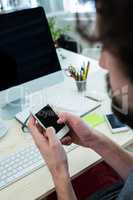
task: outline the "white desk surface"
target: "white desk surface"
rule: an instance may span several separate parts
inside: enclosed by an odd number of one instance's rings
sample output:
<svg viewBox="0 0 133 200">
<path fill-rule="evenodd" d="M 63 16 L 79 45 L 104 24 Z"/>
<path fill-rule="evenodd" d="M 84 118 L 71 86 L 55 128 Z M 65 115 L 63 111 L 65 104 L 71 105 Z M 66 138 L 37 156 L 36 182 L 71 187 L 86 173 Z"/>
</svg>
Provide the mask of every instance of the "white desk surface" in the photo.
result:
<svg viewBox="0 0 133 200">
<path fill-rule="evenodd" d="M 46 196 L 55 189 L 54 188 L 51 176 L 46 165 L 40 169 L 20 180 L 11 185 L 5 189 L 0 191 L 0 199 L 3 200 L 33 200 L 38 198 L 41 196 Z M 27 144 L 33 142 L 31 136 L 21 132 L 21 125 L 14 119 L 7 122 L 10 126 L 10 130 L 7 135 L 7 136 L 0 140 L 0 157 L 6 156 Z M 89 167 L 95 164 L 101 160 L 100 156 L 91 150 L 80 147 L 76 148 L 68 154 L 70 173 L 73 178 L 77 176 Z M 90 76 L 88 78 L 88 87 L 91 91 L 93 87 L 95 91 L 96 90 L 101 91 L 103 94 L 105 90 L 105 84 L 103 80 L 103 71 L 96 67 L 97 62 L 92 61 L 93 68 L 91 68 Z M 132 143 L 133 139 L 133 133 L 131 130 L 125 133 L 112 134 L 109 130 L 107 124 L 105 123 L 97 127 L 97 129 L 104 133 L 115 141 L 122 146 L 126 146 Z M 73 57 L 74 59 L 76 55 L 76 60 L 85 59 L 89 59 L 82 56 L 75 54 L 69 52 L 64 50 L 60 50 L 63 54 L 65 53 L 69 58 L 69 60 L 71 56 L 71 63 Z M 104 110 L 109 110 L 109 101 L 104 101 L 103 106 L 96 111 L 104 114 Z M 68 82 L 68 77 L 63 84 L 63 85 L 67 86 Z M 65 67 L 67 66 L 62 66 Z"/>
</svg>

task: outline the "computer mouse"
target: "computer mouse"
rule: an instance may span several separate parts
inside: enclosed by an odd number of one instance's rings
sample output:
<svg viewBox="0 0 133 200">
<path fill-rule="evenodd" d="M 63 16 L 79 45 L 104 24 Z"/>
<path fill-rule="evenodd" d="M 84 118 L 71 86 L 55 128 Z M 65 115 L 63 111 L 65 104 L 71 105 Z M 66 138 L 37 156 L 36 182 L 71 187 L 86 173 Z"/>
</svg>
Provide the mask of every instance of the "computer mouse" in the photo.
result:
<svg viewBox="0 0 133 200">
<path fill-rule="evenodd" d="M 8 127 L 5 123 L 1 122 L 0 123 L 0 139 L 6 135 L 8 131 Z"/>
</svg>

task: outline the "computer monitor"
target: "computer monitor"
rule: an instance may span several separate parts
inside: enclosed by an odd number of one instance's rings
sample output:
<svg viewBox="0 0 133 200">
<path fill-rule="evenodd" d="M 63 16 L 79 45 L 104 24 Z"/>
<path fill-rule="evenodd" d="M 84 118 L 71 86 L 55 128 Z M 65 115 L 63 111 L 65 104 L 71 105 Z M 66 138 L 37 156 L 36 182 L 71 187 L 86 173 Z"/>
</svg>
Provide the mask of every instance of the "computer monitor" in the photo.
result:
<svg viewBox="0 0 133 200">
<path fill-rule="evenodd" d="M 28 9 L 23 10 L 0 15 L 0 64 L 1 68 L 0 77 L 0 107 L 11 116 L 16 114 L 20 110 L 19 100 L 24 98 L 26 92 L 34 92 L 58 83 L 64 80 L 63 73 L 62 73 L 60 64 L 57 56 L 56 51 L 47 20 L 44 10 L 41 6 L 36 8 Z"/>
</svg>

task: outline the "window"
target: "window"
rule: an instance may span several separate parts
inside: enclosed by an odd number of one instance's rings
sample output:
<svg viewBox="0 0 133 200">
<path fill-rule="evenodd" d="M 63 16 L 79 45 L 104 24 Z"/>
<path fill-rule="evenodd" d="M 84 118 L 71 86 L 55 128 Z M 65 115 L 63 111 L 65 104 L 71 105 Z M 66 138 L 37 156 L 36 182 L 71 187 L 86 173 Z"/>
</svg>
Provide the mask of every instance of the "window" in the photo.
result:
<svg viewBox="0 0 133 200">
<path fill-rule="evenodd" d="M 94 3 L 87 0 L 63 0 L 64 8 L 64 10 L 71 12 L 95 12 L 95 10 Z"/>
<path fill-rule="evenodd" d="M 50 13 L 54 12 L 63 11 L 64 10 L 63 1 L 64 0 L 38 0 L 38 3 L 42 6 L 43 6 L 46 12 L 46 13 Z"/>
<path fill-rule="evenodd" d="M 84 0 L 38 0 L 39 4 L 43 6 L 47 14 L 48 13 L 57 12 L 61 11 L 72 12 L 76 12 L 78 11 L 83 12 L 87 11 L 88 12 L 93 12 L 95 11 L 94 7 L 94 3 L 92 1 Z"/>
<path fill-rule="evenodd" d="M 0 0 L 0 8 L 4 10 L 9 10 L 17 8 L 21 9 L 22 8 L 34 7 L 38 5 L 38 4 L 44 7 L 46 13 L 53 13 L 62 11 L 71 12 L 75 12 L 79 11 L 82 12 L 86 12 L 84 11 L 90 12 L 94 11 L 94 3 L 92 1 L 84 0 Z"/>
<path fill-rule="evenodd" d="M 32 7 L 36 7 L 38 5 L 37 0 L 0 0 L 0 8 L 1 10 L 5 10 L 7 11 L 9 10 L 20 9 Z"/>
</svg>

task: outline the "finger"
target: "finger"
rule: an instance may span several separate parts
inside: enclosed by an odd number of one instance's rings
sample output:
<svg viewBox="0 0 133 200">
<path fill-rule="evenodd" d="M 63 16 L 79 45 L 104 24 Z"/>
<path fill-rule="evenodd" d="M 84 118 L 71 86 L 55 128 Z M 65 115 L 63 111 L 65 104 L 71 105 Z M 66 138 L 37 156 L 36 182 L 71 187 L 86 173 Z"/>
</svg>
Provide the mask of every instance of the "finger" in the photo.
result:
<svg viewBox="0 0 133 200">
<path fill-rule="evenodd" d="M 61 141 L 62 142 L 67 142 L 71 140 L 71 136 L 66 136 L 62 138 Z"/>
<path fill-rule="evenodd" d="M 29 119 L 28 126 L 31 131 L 34 126 L 36 122 L 36 121 L 32 115 Z"/>
<path fill-rule="evenodd" d="M 57 121 L 58 124 L 61 124 L 67 122 L 63 119 L 59 118 Z"/>
<path fill-rule="evenodd" d="M 75 120 L 76 116 L 73 115 L 67 112 L 63 112 L 59 114 L 59 118 L 57 122 L 58 123 L 73 123 Z"/>
<path fill-rule="evenodd" d="M 46 145 L 47 141 L 45 137 L 40 133 L 37 127 L 35 122 L 37 121 L 32 117 L 31 117 L 29 121 L 28 127 L 29 127 L 31 134 L 33 137 L 33 138 L 38 146 L 39 145 L 40 145 L 45 142 Z"/>
<path fill-rule="evenodd" d="M 61 139 L 61 143 L 64 145 L 68 145 L 72 144 L 72 140 L 70 136 L 66 136 L 68 137 L 65 137 Z"/>
<path fill-rule="evenodd" d="M 36 125 L 40 133 L 42 133 L 44 136 L 45 131 L 42 127 L 42 125 L 41 127 L 39 123 L 36 124 Z"/>
<path fill-rule="evenodd" d="M 54 128 L 52 127 L 50 127 L 46 129 L 46 135 L 48 139 L 50 144 L 53 144 L 57 142 L 58 140 L 56 136 L 56 133 Z"/>
<path fill-rule="evenodd" d="M 68 116 L 67 118 L 67 113 L 65 112 L 61 112 L 63 113 L 59 113 L 58 117 L 59 116 L 58 122 L 57 120 L 57 123 L 61 124 L 67 122 Z"/>
</svg>

